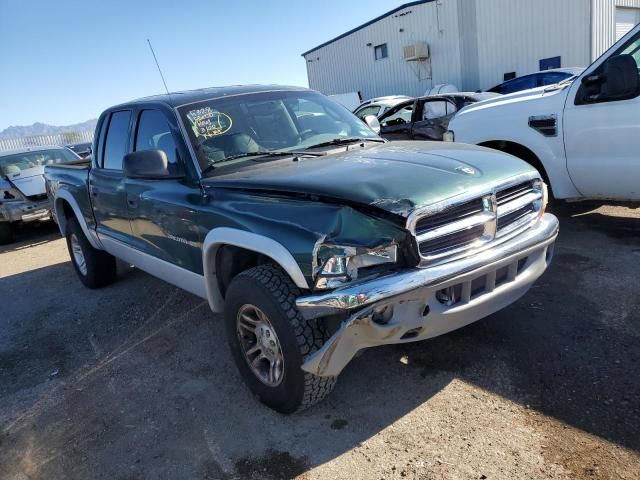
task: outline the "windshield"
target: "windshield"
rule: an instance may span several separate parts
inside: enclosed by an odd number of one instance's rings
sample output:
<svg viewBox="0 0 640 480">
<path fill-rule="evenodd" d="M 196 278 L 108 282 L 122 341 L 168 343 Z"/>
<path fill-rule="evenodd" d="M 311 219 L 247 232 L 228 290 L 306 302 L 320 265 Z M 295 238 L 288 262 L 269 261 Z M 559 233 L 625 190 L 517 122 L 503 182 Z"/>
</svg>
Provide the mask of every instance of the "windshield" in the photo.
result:
<svg viewBox="0 0 640 480">
<path fill-rule="evenodd" d="M 204 101 L 183 106 L 178 109 L 202 170 L 227 163 L 246 162 L 259 157 L 272 158 L 264 154 L 270 152 L 300 152 L 335 140 L 355 138 L 366 140 L 381 141 L 379 137 L 364 123 L 345 108 L 319 93 L 311 91 L 280 91 L 250 94 Z"/>
<path fill-rule="evenodd" d="M 23 171 L 33 168 L 49 165 L 53 165 L 78 161 L 79 157 L 67 149 L 60 148 L 60 149 L 43 150 L 27 152 L 5 156 L 0 156 L 0 172 L 4 175 L 12 175 L 19 174 Z"/>
</svg>

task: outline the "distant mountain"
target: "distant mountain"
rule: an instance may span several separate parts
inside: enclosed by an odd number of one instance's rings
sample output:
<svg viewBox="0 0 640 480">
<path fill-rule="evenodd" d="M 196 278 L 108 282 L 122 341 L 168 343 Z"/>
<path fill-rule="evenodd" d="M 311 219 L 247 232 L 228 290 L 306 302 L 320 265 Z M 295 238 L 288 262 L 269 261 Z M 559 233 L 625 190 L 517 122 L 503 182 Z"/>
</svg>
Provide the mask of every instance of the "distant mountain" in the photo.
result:
<svg viewBox="0 0 640 480">
<path fill-rule="evenodd" d="M 54 135 L 69 132 L 80 132 L 89 130 L 94 131 L 98 119 L 92 119 L 81 123 L 65 126 L 55 126 L 37 122 L 29 126 L 11 126 L 0 132 L 0 139 L 19 138 L 38 135 Z"/>
</svg>

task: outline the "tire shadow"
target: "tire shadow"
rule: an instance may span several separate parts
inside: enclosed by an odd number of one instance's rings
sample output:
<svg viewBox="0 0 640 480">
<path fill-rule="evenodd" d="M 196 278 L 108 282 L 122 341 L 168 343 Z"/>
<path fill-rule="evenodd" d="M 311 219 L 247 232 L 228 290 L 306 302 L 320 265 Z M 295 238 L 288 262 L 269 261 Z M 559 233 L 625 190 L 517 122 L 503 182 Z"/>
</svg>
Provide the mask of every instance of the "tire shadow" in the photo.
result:
<svg viewBox="0 0 640 480">
<path fill-rule="evenodd" d="M 0 245 L 0 254 L 22 250 L 35 246 L 45 244 L 49 242 L 60 238 L 60 233 L 56 224 L 52 221 L 46 222 L 37 222 L 25 224 L 20 226 L 14 230 L 14 239 L 10 244 Z"/>
</svg>

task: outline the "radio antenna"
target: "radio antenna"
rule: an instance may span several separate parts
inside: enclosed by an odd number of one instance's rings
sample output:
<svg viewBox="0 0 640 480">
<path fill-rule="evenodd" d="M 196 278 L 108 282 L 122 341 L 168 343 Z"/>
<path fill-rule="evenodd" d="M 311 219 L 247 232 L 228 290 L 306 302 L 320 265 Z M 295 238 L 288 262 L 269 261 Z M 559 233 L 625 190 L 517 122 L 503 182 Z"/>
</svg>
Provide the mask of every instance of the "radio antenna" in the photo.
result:
<svg viewBox="0 0 640 480">
<path fill-rule="evenodd" d="M 153 48 L 151 43 L 149 39 L 147 39 L 148 44 L 159 72 L 167 94 L 170 94 L 169 90 L 166 83 L 165 79 L 160 66 Z"/>
</svg>

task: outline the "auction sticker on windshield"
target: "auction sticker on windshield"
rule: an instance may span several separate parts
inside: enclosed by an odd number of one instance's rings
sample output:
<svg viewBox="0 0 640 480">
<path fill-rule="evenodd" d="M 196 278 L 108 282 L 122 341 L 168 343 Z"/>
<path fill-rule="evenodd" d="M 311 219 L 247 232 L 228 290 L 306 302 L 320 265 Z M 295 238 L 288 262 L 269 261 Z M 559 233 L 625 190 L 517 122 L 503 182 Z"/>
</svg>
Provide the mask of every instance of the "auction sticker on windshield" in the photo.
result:
<svg viewBox="0 0 640 480">
<path fill-rule="evenodd" d="M 191 123 L 194 131 L 199 137 L 209 138 L 221 135 L 229 131 L 232 126 L 233 122 L 230 116 L 222 112 L 216 111 L 209 107 L 199 109 L 188 112 L 187 117 Z"/>
</svg>

